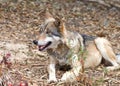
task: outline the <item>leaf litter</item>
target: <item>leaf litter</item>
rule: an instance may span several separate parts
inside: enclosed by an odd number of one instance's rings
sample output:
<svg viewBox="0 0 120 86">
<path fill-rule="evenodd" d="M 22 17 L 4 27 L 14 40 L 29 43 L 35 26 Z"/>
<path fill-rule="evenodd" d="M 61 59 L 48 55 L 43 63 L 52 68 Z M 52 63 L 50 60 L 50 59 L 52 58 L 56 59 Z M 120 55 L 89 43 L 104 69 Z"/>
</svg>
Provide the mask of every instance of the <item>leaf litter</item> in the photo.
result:
<svg viewBox="0 0 120 86">
<path fill-rule="evenodd" d="M 113 46 L 115 53 L 120 53 L 120 12 L 119 8 L 113 7 L 115 6 L 108 7 L 98 3 L 84 1 L 72 0 L 39 0 L 9 0 L 0 3 L 0 63 L 1 61 L 0 68 L 0 86 L 54 86 L 119 86 L 120 82 L 120 73 L 119 71 L 109 72 L 105 71 L 105 69 L 101 66 L 95 69 L 88 69 L 84 71 L 86 72 L 80 74 L 80 77 L 78 77 L 78 82 L 70 83 L 54 83 L 48 84 L 47 81 L 48 78 L 47 67 L 49 56 L 45 53 L 47 52 L 39 52 L 35 46 L 32 43 L 38 33 L 40 24 L 41 24 L 44 19 L 44 13 L 45 8 L 48 8 L 54 16 L 57 16 L 64 17 L 66 22 L 66 26 L 69 30 L 73 30 L 78 31 L 85 34 L 96 36 L 103 36 L 110 40 Z M 57 78 L 60 78 L 61 76 L 64 72 L 58 70 L 57 74 Z M 7 58 L 7 55 L 10 55 L 9 58 Z"/>
</svg>

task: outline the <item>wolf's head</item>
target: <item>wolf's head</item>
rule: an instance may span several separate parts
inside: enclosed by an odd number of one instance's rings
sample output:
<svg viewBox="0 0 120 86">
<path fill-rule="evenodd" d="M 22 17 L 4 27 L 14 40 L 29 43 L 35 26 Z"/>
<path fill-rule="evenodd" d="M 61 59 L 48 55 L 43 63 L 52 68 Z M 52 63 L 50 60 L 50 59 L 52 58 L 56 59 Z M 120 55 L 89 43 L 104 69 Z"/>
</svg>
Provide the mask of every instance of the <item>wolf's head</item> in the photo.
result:
<svg viewBox="0 0 120 86">
<path fill-rule="evenodd" d="M 40 30 L 40 34 L 38 39 L 33 41 L 34 44 L 38 46 L 39 50 L 41 51 L 51 48 L 56 48 L 58 44 L 62 41 L 62 39 L 65 35 L 66 34 L 66 30 L 64 24 L 62 20 L 53 18 L 53 16 L 48 12 L 46 12 L 45 15 L 45 22 L 41 25 Z"/>
</svg>

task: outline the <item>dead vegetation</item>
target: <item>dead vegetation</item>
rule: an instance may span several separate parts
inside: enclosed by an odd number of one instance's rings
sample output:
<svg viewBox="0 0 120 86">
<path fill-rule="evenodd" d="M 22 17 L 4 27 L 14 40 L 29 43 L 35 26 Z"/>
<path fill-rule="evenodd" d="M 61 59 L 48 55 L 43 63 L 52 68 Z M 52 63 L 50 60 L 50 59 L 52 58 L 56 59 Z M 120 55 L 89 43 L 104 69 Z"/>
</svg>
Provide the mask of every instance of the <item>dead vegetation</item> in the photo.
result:
<svg viewBox="0 0 120 86">
<path fill-rule="evenodd" d="M 7 1 L 5 0 L 5 2 L 1 2 L 0 5 L 0 61 L 2 61 L 4 56 L 5 58 L 7 54 L 11 54 L 10 59 L 6 61 L 10 61 L 11 63 L 10 67 L 7 67 L 7 64 L 1 63 L 0 66 L 0 75 L 1 77 L 0 82 L 3 84 L 8 84 L 8 82 L 14 84 L 14 86 L 18 86 L 22 83 L 26 83 L 30 86 L 119 86 L 120 82 L 120 71 L 108 72 L 107 73 L 106 69 L 101 66 L 95 69 L 91 69 L 85 70 L 84 74 L 80 74 L 80 79 L 79 77 L 78 82 L 70 83 L 55 83 L 47 84 L 48 75 L 47 70 L 46 72 L 49 56 L 45 53 L 39 52 L 32 43 L 32 40 L 36 38 L 37 32 L 39 31 L 39 27 L 42 22 L 44 19 L 44 13 L 43 13 L 46 8 L 48 8 L 53 15 L 56 16 L 64 17 L 66 22 L 66 25 L 67 29 L 71 30 L 75 30 L 85 34 L 96 36 L 103 36 L 109 39 L 111 42 L 115 51 L 115 53 L 120 53 L 120 8 L 115 6 L 105 6 L 102 4 L 91 2 L 86 1 L 88 0 L 83 1 L 75 0 L 17 0 L 11 0 Z M 58 70 L 57 74 L 59 79 L 60 78 L 62 73 L 64 72 Z"/>
</svg>

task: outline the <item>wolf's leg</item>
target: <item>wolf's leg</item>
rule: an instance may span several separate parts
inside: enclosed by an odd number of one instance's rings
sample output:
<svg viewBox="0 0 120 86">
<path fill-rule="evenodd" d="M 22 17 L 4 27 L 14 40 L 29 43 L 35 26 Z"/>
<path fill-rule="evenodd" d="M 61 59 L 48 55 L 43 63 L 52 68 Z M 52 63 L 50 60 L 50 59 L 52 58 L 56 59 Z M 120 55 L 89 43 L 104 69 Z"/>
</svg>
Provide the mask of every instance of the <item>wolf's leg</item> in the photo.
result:
<svg viewBox="0 0 120 86">
<path fill-rule="evenodd" d="M 97 47 L 104 59 L 110 62 L 113 66 L 110 66 L 106 68 L 109 70 L 115 70 L 120 68 L 119 64 L 117 63 L 117 59 L 115 53 L 114 53 L 111 45 L 108 40 L 107 40 L 104 38 L 97 38 L 96 40 L 95 38 L 95 43 Z"/>
<path fill-rule="evenodd" d="M 71 82 L 76 81 L 78 76 L 79 76 L 79 73 L 81 69 L 80 65 L 79 67 L 73 68 L 72 70 L 65 72 L 60 80 L 63 81 L 67 82 Z"/>
<path fill-rule="evenodd" d="M 51 56 L 50 59 L 50 64 L 48 66 L 48 70 L 49 76 L 48 83 L 53 82 L 57 82 L 56 75 L 56 69 L 55 68 L 56 62 Z"/>
<path fill-rule="evenodd" d="M 80 62 L 77 56 L 78 55 L 74 55 L 73 57 L 72 55 L 72 69 L 69 71 L 65 72 L 60 80 L 62 81 L 69 82 L 75 81 L 79 75 L 80 72 L 82 68 L 80 67 L 82 67 Z"/>
</svg>

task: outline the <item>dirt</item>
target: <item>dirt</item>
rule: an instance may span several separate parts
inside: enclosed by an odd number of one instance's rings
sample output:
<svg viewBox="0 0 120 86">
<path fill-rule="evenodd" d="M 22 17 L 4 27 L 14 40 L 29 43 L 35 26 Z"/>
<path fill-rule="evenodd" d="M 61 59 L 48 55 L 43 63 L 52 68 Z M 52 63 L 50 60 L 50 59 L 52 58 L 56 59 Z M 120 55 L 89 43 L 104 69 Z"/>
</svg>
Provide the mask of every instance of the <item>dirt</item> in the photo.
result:
<svg viewBox="0 0 120 86">
<path fill-rule="evenodd" d="M 103 66 L 97 67 L 99 68 L 85 70 L 85 74 L 81 74 L 80 78 L 78 82 L 70 83 L 54 83 L 48 84 L 47 81 L 48 78 L 47 67 L 49 57 L 46 52 L 39 52 L 35 46 L 32 42 L 35 39 L 37 34 L 38 34 L 39 28 L 41 24 L 44 20 L 44 11 L 47 7 L 48 8 L 53 16 L 59 16 L 60 18 L 64 17 L 65 18 L 66 28 L 69 30 L 73 30 L 78 31 L 82 34 L 85 34 L 95 36 L 102 36 L 107 38 L 111 43 L 116 54 L 120 52 L 120 8 L 115 6 L 116 7 L 112 6 L 108 7 L 104 5 L 94 2 L 90 2 L 86 0 L 81 1 L 77 0 L 17 0 L 19 1 L 14 0 L 10 0 L 10 1 L 0 3 L 0 60 L 2 61 L 3 57 L 7 54 L 9 53 L 11 54 L 10 59 L 13 65 L 9 68 L 5 66 L 7 65 L 1 64 L 0 70 L 1 80 L 0 81 L 3 82 L 3 77 L 7 76 L 10 79 L 5 79 L 4 82 L 11 81 L 9 82 L 15 83 L 14 86 L 19 86 L 20 81 L 24 81 L 28 83 L 29 85 L 30 86 L 119 86 L 120 82 L 120 73 L 118 69 L 118 71 L 108 72 Z M 63 73 L 62 71 L 58 71 L 57 73 L 57 77 L 60 78 Z"/>
</svg>

